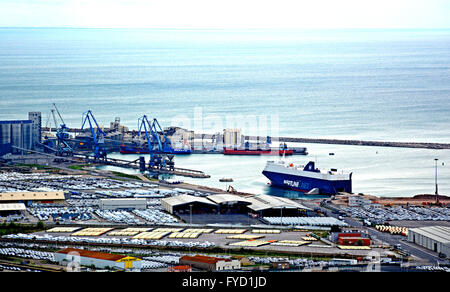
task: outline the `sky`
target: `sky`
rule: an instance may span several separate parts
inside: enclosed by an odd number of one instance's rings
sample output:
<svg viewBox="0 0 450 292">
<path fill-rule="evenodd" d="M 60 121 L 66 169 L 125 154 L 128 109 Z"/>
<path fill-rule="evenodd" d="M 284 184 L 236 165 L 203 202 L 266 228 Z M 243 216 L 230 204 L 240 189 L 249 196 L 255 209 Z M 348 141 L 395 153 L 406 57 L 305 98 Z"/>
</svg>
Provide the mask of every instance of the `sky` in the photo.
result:
<svg viewBox="0 0 450 292">
<path fill-rule="evenodd" d="M 450 0 L 278 0 L 161 0 L 157 1 L 151 0 L 0 0 L 0 27 L 72 27 L 117 28 L 149 28 L 222 29 L 285 28 L 316 29 L 339 28 L 450 28 Z"/>
</svg>

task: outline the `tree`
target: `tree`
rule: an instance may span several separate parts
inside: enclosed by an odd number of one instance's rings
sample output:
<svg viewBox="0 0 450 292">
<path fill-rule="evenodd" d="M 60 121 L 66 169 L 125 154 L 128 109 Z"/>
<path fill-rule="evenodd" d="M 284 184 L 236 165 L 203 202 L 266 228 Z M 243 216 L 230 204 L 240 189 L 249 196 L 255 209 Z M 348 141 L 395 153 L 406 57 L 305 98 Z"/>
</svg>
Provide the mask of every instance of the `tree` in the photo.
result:
<svg viewBox="0 0 450 292">
<path fill-rule="evenodd" d="M 40 229 L 41 230 L 45 229 L 45 226 L 43 222 L 41 221 L 40 221 L 36 224 L 36 228 Z"/>
</svg>

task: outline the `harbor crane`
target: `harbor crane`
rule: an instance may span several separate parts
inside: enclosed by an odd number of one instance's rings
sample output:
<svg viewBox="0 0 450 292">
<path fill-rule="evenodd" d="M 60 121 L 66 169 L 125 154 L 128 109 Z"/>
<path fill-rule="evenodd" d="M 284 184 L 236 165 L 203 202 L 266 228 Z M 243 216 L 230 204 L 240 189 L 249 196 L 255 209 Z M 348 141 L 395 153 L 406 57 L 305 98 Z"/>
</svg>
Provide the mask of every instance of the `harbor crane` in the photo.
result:
<svg viewBox="0 0 450 292">
<path fill-rule="evenodd" d="M 138 119 L 138 136 L 140 136 L 143 129 L 146 135 L 147 145 L 150 155 L 150 159 L 149 163 L 150 167 L 155 167 L 159 168 L 168 167 L 173 170 L 174 168 L 173 155 L 169 154 L 173 152 L 173 149 L 171 145 L 171 141 L 166 137 L 156 119 L 155 118 L 151 124 L 146 115 L 144 115 Z M 158 127 L 164 136 L 162 140 L 158 131 Z"/>
<path fill-rule="evenodd" d="M 93 115 L 91 110 L 86 111 L 88 112 L 83 113 L 82 118 L 82 124 L 81 129 L 83 130 L 86 124 L 86 122 L 88 122 L 92 136 L 93 141 L 94 143 L 94 154 L 95 160 L 107 160 L 107 152 L 104 145 L 104 137 L 106 136 L 105 132 L 102 131 Z M 95 129 L 94 127 L 95 124 Z"/>
<path fill-rule="evenodd" d="M 45 148 L 51 151 L 55 151 L 56 156 L 73 156 L 73 149 L 69 143 L 70 137 L 68 132 L 69 130 L 64 121 L 55 103 L 53 103 L 54 109 L 51 109 L 51 112 L 56 130 L 56 144 L 54 148 L 50 147 L 48 143 L 53 144 L 51 141 L 47 140 L 45 144 L 40 144 Z M 60 120 L 59 124 L 55 114 L 55 110 L 58 115 Z"/>
</svg>

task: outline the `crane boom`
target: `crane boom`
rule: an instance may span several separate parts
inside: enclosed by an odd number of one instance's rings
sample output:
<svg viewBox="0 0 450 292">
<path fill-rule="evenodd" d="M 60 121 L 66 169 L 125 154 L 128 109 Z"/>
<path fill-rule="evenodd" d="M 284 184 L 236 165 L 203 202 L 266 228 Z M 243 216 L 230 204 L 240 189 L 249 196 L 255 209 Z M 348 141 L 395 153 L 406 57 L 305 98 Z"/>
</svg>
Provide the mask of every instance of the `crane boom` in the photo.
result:
<svg viewBox="0 0 450 292">
<path fill-rule="evenodd" d="M 53 107 L 54 106 L 59 117 L 62 122 L 62 126 L 63 124 L 65 127 L 65 123 L 58 109 L 59 108 L 57 108 L 55 103 L 53 103 Z"/>
</svg>

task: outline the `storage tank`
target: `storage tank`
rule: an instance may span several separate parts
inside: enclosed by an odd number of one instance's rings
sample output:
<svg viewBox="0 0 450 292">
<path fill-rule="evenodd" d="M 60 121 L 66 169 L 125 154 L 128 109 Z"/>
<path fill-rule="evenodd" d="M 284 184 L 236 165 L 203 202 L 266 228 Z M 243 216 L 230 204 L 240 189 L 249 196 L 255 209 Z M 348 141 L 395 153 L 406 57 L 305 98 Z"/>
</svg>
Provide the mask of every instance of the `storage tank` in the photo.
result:
<svg viewBox="0 0 450 292">
<path fill-rule="evenodd" d="M 0 122 L 0 144 L 7 144 L 11 142 L 11 124 L 2 122 Z"/>
<path fill-rule="evenodd" d="M 19 123 L 15 123 L 11 124 L 11 141 L 12 145 L 18 147 L 22 147 L 23 143 L 22 134 L 22 125 Z M 16 149 L 13 149 L 13 153 L 19 153 L 21 152 Z"/>
<path fill-rule="evenodd" d="M 32 123 L 26 123 L 22 124 L 22 140 L 23 142 L 22 147 L 26 149 L 32 149 L 33 147 L 33 130 Z"/>
</svg>

